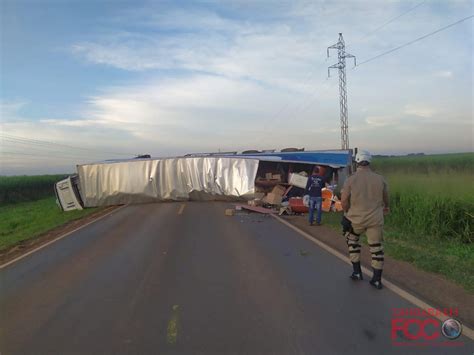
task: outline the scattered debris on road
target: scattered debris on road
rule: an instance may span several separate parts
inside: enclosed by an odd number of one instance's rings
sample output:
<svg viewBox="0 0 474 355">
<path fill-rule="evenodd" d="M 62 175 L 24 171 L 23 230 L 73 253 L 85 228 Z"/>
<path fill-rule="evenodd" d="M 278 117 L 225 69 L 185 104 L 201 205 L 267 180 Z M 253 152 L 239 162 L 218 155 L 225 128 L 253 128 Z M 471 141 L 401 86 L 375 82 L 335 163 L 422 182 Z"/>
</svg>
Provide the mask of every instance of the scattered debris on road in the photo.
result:
<svg viewBox="0 0 474 355">
<path fill-rule="evenodd" d="M 252 199 L 248 200 L 246 204 L 235 204 L 235 210 L 241 211 L 242 209 L 263 214 L 291 215 L 308 213 L 309 209 L 308 202 L 305 198 L 305 189 L 308 177 L 315 165 L 306 164 L 291 164 L 287 166 L 283 166 L 275 164 L 260 164 L 255 183 L 255 192 Z M 322 189 L 322 195 L 323 199 L 322 208 L 323 212 L 337 212 L 342 211 L 342 206 L 338 196 L 340 192 L 338 189 L 338 177 L 337 170 L 325 165 L 316 165 L 322 171 L 326 178 L 330 183 L 329 187 Z M 291 172 L 296 168 L 297 173 Z"/>
<path fill-rule="evenodd" d="M 305 257 L 310 255 L 310 252 L 309 252 L 305 250 L 300 250 L 300 256 L 301 256 Z"/>
<path fill-rule="evenodd" d="M 234 209 L 226 209 L 225 211 L 225 215 L 228 216 L 233 216 L 234 214 Z"/>
</svg>

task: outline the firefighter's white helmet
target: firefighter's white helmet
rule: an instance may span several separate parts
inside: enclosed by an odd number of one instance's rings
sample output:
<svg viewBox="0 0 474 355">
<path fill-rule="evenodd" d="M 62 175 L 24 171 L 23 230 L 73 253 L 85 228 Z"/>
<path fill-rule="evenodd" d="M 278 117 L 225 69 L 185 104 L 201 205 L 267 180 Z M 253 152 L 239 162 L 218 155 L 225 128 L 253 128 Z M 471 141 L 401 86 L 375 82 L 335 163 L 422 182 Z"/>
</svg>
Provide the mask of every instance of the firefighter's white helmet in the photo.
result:
<svg viewBox="0 0 474 355">
<path fill-rule="evenodd" d="M 355 159 L 356 163 L 360 163 L 364 161 L 370 163 L 372 159 L 370 152 L 363 150 L 359 150 L 356 155 Z"/>
</svg>

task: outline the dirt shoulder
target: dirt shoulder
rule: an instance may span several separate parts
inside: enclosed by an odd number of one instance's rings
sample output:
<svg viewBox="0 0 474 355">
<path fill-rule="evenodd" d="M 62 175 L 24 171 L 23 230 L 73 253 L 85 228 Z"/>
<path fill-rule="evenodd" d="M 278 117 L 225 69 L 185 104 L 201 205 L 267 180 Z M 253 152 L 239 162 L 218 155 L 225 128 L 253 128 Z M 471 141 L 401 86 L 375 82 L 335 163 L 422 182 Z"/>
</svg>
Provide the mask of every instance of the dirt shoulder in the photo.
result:
<svg viewBox="0 0 474 355">
<path fill-rule="evenodd" d="M 384 273 L 383 277 L 429 304 L 439 309 L 450 308 L 457 308 L 459 311 L 459 318 L 462 322 L 471 327 L 474 325 L 474 296 L 462 287 L 450 281 L 439 275 L 420 270 L 411 264 L 407 262 L 397 260 L 385 254 L 385 260 Z M 347 254 L 347 246 L 344 238 L 341 234 L 326 226 L 309 226 L 307 222 L 307 218 L 302 216 L 284 216 L 285 220 L 343 254 Z M 363 245 L 361 256 L 361 263 L 370 269 L 371 256 L 367 246 Z M 351 273 L 350 266 L 348 266 L 348 275 Z"/>
<path fill-rule="evenodd" d="M 102 209 L 83 217 L 66 223 L 30 239 L 22 241 L 6 249 L 0 251 L 0 265 L 1 265 L 10 261 L 59 237 L 95 220 L 100 217 L 120 207 L 121 206 L 111 206 Z"/>
</svg>

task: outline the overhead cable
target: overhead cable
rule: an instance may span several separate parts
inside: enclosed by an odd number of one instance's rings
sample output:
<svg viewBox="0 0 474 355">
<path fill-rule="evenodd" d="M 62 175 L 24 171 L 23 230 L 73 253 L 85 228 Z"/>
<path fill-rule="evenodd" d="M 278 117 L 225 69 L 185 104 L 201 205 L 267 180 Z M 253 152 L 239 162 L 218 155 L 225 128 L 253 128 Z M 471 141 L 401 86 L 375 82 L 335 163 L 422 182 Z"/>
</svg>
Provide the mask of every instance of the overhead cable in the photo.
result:
<svg viewBox="0 0 474 355">
<path fill-rule="evenodd" d="M 81 158 L 75 157 L 63 156 L 44 154 L 28 153 L 18 152 L 4 151 L 0 151 L 0 156 L 7 156 L 12 155 L 17 156 L 17 155 L 21 156 L 30 157 L 39 157 L 53 159 L 64 159 L 71 160 L 75 159 L 82 160 L 90 160 L 90 158 L 83 157 Z"/>
<path fill-rule="evenodd" d="M 69 153 L 61 154 L 53 154 L 54 152 L 50 153 L 42 151 L 43 152 L 32 152 L 10 151 L 6 151 L 2 150 L 1 152 L 0 150 L 0 156 L 11 155 L 32 156 L 43 157 L 53 159 L 59 158 L 63 159 L 67 159 L 88 160 L 88 161 L 95 160 L 107 160 L 99 157 L 87 156 L 73 155 L 69 155 Z"/>
<path fill-rule="evenodd" d="M 12 141 L 30 143 L 30 144 L 46 146 L 51 145 L 73 149 L 103 153 L 104 154 L 108 154 L 128 156 L 133 156 L 137 154 L 131 154 L 114 152 L 106 151 L 100 151 L 96 149 L 87 148 L 83 147 L 79 147 L 66 144 L 49 141 L 28 138 L 11 135 L 9 134 L 1 133 L 0 136 L 8 140 Z"/>
<path fill-rule="evenodd" d="M 474 15 L 469 15 L 471 16 L 466 17 L 446 26 L 443 27 L 435 31 L 429 33 L 413 40 L 404 44 L 387 51 L 368 59 L 357 64 L 356 68 L 357 67 L 381 57 L 388 54 L 415 43 L 433 35 L 456 25 L 474 17 Z"/>
<path fill-rule="evenodd" d="M 104 158 L 109 156 L 110 154 L 106 153 L 94 152 L 88 152 L 80 151 L 68 148 L 54 146 L 52 145 L 47 145 L 39 144 L 23 141 L 12 140 L 8 138 L 3 138 L 1 148 L 12 149 L 20 149 L 20 152 L 26 149 L 31 150 L 35 152 L 46 153 L 57 153 L 78 156 L 87 156 L 88 158 L 95 157 L 95 156 Z"/>
<path fill-rule="evenodd" d="M 426 0 L 419 3 L 405 12 L 391 19 L 390 19 L 378 27 L 362 36 L 359 40 L 365 38 L 374 33 L 378 31 L 384 27 L 392 23 L 398 19 L 406 15 L 417 8 L 424 4 L 426 1 Z"/>
</svg>

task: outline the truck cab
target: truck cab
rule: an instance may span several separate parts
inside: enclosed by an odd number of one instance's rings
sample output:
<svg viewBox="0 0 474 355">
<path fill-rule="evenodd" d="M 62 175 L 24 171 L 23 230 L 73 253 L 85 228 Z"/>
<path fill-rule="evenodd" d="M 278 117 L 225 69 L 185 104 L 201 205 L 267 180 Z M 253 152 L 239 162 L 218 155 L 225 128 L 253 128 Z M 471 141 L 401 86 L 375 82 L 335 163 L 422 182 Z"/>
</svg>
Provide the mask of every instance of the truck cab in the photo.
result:
<svg viewBox="0 0 474 355">
<path fill-rule="evenodd" d="M 80 195 L 80 191 L 78 175 L 75 174 L 64 179 L 56 183 L 54 187 L 56 198 L 56 202 L 59 207 L 64 211 L 77 210 L 83 210 L 83 203 Z"/>
</svg>

